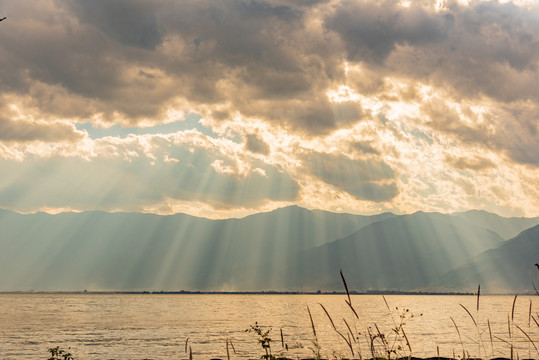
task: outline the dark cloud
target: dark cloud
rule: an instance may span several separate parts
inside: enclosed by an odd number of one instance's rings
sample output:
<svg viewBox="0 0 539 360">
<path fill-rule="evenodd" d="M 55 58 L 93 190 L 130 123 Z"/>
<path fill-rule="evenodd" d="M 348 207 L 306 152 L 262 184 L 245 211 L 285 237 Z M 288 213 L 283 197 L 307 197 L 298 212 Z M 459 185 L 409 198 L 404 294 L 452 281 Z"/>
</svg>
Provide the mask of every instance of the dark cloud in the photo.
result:
<svg viewBox="0 0 539 360">
<path fill-rule="evenodd" d="M 354 160 L 342 155 L 334 155 L 314 152 L 306 155 L 302 158 L 304 168 L 309 173 L 315 176 L 321 180 L 339 189 L 348 193 L 358 199 L 380 202 L 385 201 L 389 201 L 397 195 L 398 191 L 395 181 L 395 173 L 385 162 L 378 160 Z"/>
<path fill-rule="evenodd" d="M 81 22 L 87 23 L 93 25 L 111 39 L 125 45 L 140 47 L 146 49 L 153 49 L 160 44 L 162 40 L 156 19 L 155 13 L 156 7 L 148 0 L 94 0 L 90 2 L 82 0 L 67 0 L 66 3 L 77 15 Z"/>
<path fill-rule="evenodd" d="M 470 170 L 479 171 L 491 168 L 495 168 L 497 165 L 490 160 L 485 158 L 479 157 L 461 157 L 447 156 L 446 161 L 449 165 L 457 169 L 462 170 Z"/>
<path fill-rule="evenodd" d="M 65 0 L 65 1 L 25 3 L 11 2 L 6 7 L 20 18 L 0 40 L 0 53 L 7 54 L 0 59 L 1 90 L 13 93 L 27 94 L 39 84 L 65 92 L 64 105 L 76 101 L 81 114 L 99 114 L 105 120 L 117 120 L 119 116 L 134 124 L 142 119 L 160 122 L 165 114 L 165 107 L 177 99 L 204 106 L 221 102 L 229 104 L 231 110 L 311 133 L 328 133 L 341 122 L 324 95 L 331 82 L 343 74 L 332 36 L 321 28 L 306 29 L 305 13 L 320 2 L 303 2 L 293 5 L 273 4 L 269 2 L 229 0 L 221 1 L 100 1 L 89 3 L 85 1 Z M 41 110 L 56 113 L 63 109 L 55 102 L 54 106 L 44 106 Z M 34 101 L 41 104 L 46 95 L 42 94 Z"/>
<path fill-rule="evenodd" d="M 383 63 L 389 54 L 399 45 L 423 46 L 439 42 L 443 40 L 448 30 L 453 24 L 452 15 L 438 14 L 432 10 L 428 11 L 418 3 L 414 2 L 408 7 L 404 7 L 394 0 L 384 0 L 375 2 L 359 1 L 342 1 L 336 8 L 335 12 L 325 18 L 327 28 L 336 31 L 346 44 L 346 50 L 349 60 L 361 62 L 365 61 L 377 64 Z"/>
<path fill-rule="evenodd" d="M 351 148 L 361 154 L 367 154 L 380 155 L 380 152 L 373 147 L 370 142 L 362 141 L 364 142 L 354 142 L 351 144 Z"/>
<path fill-rule="evenodd" d="M 250 151 L 254 153 L 259 153 L 264 155 L 268 155 L 270 151 L 270 148 L 268 144 L 261 138 L 256 134 L 248 134 L 247 133 L 246 138 L 245 148 Z"/>
<path fill-rule="evenodd" d="M 454 88 L 458 93 L 474 97 L 483 94 L 501 101 L 533 98 L 539 100 L 539 91 L 534 85 L 539 78 L 536 69 L 539 58 L 539 12 L 520 7 L 510 3 L 502 4 L 495 1 L 473 2 L 468 6 L 453 3 L 447 8 L 438 12 L 432 7 L 428 9 L 420 2 L 412 2 L 409 7 L 402 7 L 398 1 L 389 0 L 380 2 L 354 1 L 342 1 L 326 19 L 327 28 L 338 32 L 350 61 L 369 64 L 379 77 L 394 75 L 417 79 L 438 86 Z"/>
</svg>

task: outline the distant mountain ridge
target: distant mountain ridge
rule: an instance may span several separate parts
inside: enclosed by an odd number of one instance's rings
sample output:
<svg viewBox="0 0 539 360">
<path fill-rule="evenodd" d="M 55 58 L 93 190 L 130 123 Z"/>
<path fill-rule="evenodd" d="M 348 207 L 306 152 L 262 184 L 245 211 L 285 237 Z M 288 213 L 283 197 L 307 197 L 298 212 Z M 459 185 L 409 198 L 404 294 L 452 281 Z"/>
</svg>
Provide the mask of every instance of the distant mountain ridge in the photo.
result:
<svg viewBox="0 0 539 360">
<path fill-rule="evenodd" d="M 296 287 L 304 283 L 311 284 L 323 288 L 341 288 L 340 279 L 334 275 L 341 269 L 348 274 L 350 288 L 361 290 L 383 289 L 400 290 L 425 289 L 433 279 L 457 266 L 464 264 L 474 256 L 501 243 L 505 240 L 494 232 L 468 223 L 460 219 L 440 214 L 419 212 L 414 214 L 390 218 L 365 226 L 349 236 L 315 248 L 307 250 L 298 256 L 295 270 L 290 272 L 298 276 L 289 278 L 289 286 Z"/>
<path fill-rule="evenodd" d="M 195 289 L 250 288 L 258 285 L 257 273 L 265 274 L 267 267 L 290 254 L 345 236 L 368 224 L 394 215 L 389 213 L 372 216 L 341 214 L 319 211 L 314 212 L 293 206 L 266 213 L 255 214 L 241 219 L 211 220 L 183 214 L 164 216 L 150 214 L 93 212 L 50 214 L 40 213 L 24 215 L 8 211 L 0 211 L 0 290 L 79 290 L 85 288 L 108 289 Z"/>
<path fill-rule="evenodd" d="M 458 213 L 450 215 L 420 212 L 409 215 L 382 214 L 370 216 L 334 213 L 291 206 L 264 213 L 255 214 L 239 219 L 213 220 L 182 214 L 164 216 L 151 214 L 94 212 L 49 214 L 22 214 L 0 209 L 0 291 L 37 290 L 247 290 L 341 289 L 338 269 L 343 266 L 352 287 L 358 289 L 422 289 L 430 287 L 447 272 L 470 261 L 484 250 L 495 248 L 510 234 L 539 223 L 539 218 L 506 218 L 483 212 Z"/>
<path fill-rule="evenodd" d="M 496 232 L 505 239 L 509 239 L 517 235 L 521 232 L 538 224 L 539 224 L 539 218 L 530 218 L 516 217 L 506 218 L 499 215 L 480 210 L 471 210 L 471 211 L 455 213 L 452 216 L 458 217 L 477 225 L 487 228 Z"/>
<path fill-rule="evenodd" d="M 452 270 L 437 280 L 434 284 L 457 290 L 474 288 L 478 284 L 492 291 L 497 292 L 507 289 L 522 291 L 531 290 L 534 285 L 539 287 L 539 270 L 535 264 L 539 262 L 539 225 L 536 225 L 513 238 L 503 243 L 498 247 L 488 250 L 473 258 L 468 262 Z"/>
</svg>

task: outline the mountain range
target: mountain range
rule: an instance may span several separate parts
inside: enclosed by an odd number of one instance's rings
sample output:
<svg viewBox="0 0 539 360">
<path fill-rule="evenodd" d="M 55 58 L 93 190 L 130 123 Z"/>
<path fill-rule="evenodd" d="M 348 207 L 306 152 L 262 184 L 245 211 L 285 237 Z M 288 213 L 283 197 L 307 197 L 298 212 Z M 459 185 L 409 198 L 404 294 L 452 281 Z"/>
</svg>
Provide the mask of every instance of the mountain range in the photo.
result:
<svg viewBox="0 0 539 360">
<path fill-rule="evenodd" d="M 482 211 L 448 214 L 418 212 L 410 215 L 381 214 L 370 216 L 335 213 L 291 206 L 238 219 L 213 220 L 181 214 L 166 216 L 152 214 L 95 212 L 48 214 L 44 213 L 22 214 L 0 209 L 0 291 L 61 290 L 217 290 L 236 291 L 278 290 L 342 290 L 339 269 L 346 274 L 351 290 L 398 290 L 459 291 L 473 289 L 480 282 L 497 290 L 533 289 L 531 282 L 538 273 L 533 264 L 539 262 L 539 218 L 507 218 Z"/>
</svg>

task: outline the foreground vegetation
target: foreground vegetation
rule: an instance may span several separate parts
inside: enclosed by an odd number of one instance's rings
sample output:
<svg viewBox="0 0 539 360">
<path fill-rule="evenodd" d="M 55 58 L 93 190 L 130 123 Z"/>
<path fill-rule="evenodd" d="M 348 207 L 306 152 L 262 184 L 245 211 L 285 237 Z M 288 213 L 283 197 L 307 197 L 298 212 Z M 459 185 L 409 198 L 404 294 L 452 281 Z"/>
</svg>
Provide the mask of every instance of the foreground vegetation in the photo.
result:
<svg viewBox="0 0 539 360">
<path fill-rule="evenodd" d="M 278 332 L 255 323 L 245 330 L 256 338 L 261 350 L 260 360 L 300 359 L 293 351 L 299 348 L 308 349 L 311 353 L 310 359 L 415 359 L 413 349 L 405 330 L 407 321 L 414 316 L 408 309 L 392 308 L 385 297 L 381 295 L 390 316 L 392 325 L 389 330 L 384 331 L 375 323 L 359 329 L 360 318 L 353 303 L 345 278 L 341 271 L 341 277 L 346 293 L 345 303 L 350 312 L 348 318 L 344 317 L 340 323 L 334 320 L 329 312 L 323 304 L 319 304 L 334 332 L 348 350 L 344 352 L 333 349 L 323 351 L 317 333 L 317 326 L 313 320 L 310 307 L 305 308 L 310 320 L 312 337 L 309 345 L 305 346 L 298 343 L 290 344 L 286 341 L 281 328 Z M 455 331 L 453 335 L 458 337 L 460 344 L 459 352 L 453 351 L 449 358 L 442 358 L 438 347 L 436 351 L 436 356 L 429 359 L 470 359 L 474 358 L 493 359 L 501 355 L 508 359 L 522 359 L 517 348 L 517 343 L 525 341 L 528 347 L 527 358 L 539 358 L 539 350 L 531 334 L 539 329 L 539 313 L 532 314 L 532 301 L 530 300 L 526 326 L 515 319 L 515 305 L 518 299 L 515 294 L 507 321 L 507 334 L 503 337 L 493 335 L 490 320 L 480 315 L 481 301 L 481 287 L 477 287 L 475 310 L 459 304 L 474 325 L 475 334 L 464 334 L 451 316 Z M 48 350 L 50 354 L 49 360 L 75 360 L 69 351 L 56 347 Z M 226 338 L 226 360 L 239 358 L 232 340 Z M 185 358 L 193 360 L 193 352 L 188 337 L 184 345 Z M 474 349 L 466 348 L 463 337 L 475 344 Z M 495 350 L 495 342 L 504 344 L 505 348 L 502 352 Z M 539 295 L 534 284 L 535 293 Z"/>
</svg>

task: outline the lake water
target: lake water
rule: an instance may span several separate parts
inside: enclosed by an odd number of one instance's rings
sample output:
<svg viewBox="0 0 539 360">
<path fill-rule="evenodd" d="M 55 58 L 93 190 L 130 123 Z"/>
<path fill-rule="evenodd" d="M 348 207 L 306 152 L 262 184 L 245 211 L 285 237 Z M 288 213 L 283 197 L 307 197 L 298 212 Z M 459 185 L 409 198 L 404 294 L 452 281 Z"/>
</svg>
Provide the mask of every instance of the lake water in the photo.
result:
<svg viewBox="0 0 539 360">
<path fill-rule="evenodd" d="M 330 358 L 334 355 L 350 357 L 351 353 L 345 342 L 335 331 L 319 303 L 325 306 L 339 331 L 347 337 L 348 331 L 342 318 L 347 320 L 352 332 L 360 332 L 358 344 L 353 344 L 355 357 L 371 357 L 370 345 L 366 336 L 379 334 L 377 328 L 385 335 L 391 348 L 394 337 L 389 334 L 394 324 L 392 318 L 398 323 L 403 310 L 406 316 L 404 328 L 414 356 L 436 356 L 438 351 L 443 356 L 462 355 L 462 347 L 472 356 L 493 357 L 510 355 L 511 343 L 520 357 L 538 358 L 539 354 L 524 334 L 523 330 L 539 345 L 539 328 L 529 316 L 532 301 L 531 313 L 537 319 L 539 297 L 518 296 L 512 321 L 513 296 L 481 296 L 479 313 L 476 309 L 476 296 L 462 296 L 387 295 L 386 299 L 392 311 L 391 315 L 381 295 L 353 295 L 352 302 L 359 317 L 359 321 L 345 303 L 346 295 L 264 295 L 80 294 L 0 294 L 0 359 L 47 359 L 47 349 L 56 346 L 70 350 L 76 359 L 188 359 L 185 349 L 186 338 L 195 359 L 227 358 L 226 341 L 230 339 L 235 351 L 229 346 L 230 358 L 259 358 L 263 353 L 256 335 L 245 331 L 256 322 L 265 329 L 272 328 L 270 334 L 272 351 L 277 354 L 282 350 L 280 328 L 289 347 L 288 356 L 313 357 L 313 334 L 307 307 L 311 310 L 322 357 Z M 394 344 L 405 348 L 397 354 L 408 354 L 405 339 Z M 375 351 L 383 351 L 378 338 L 375 342 Z M 468 313 L 459 304 L 464 305 L 474 317 L 477 327 Z M 458 334 L 451 317 L 458 326 Z"/>
</svg>

